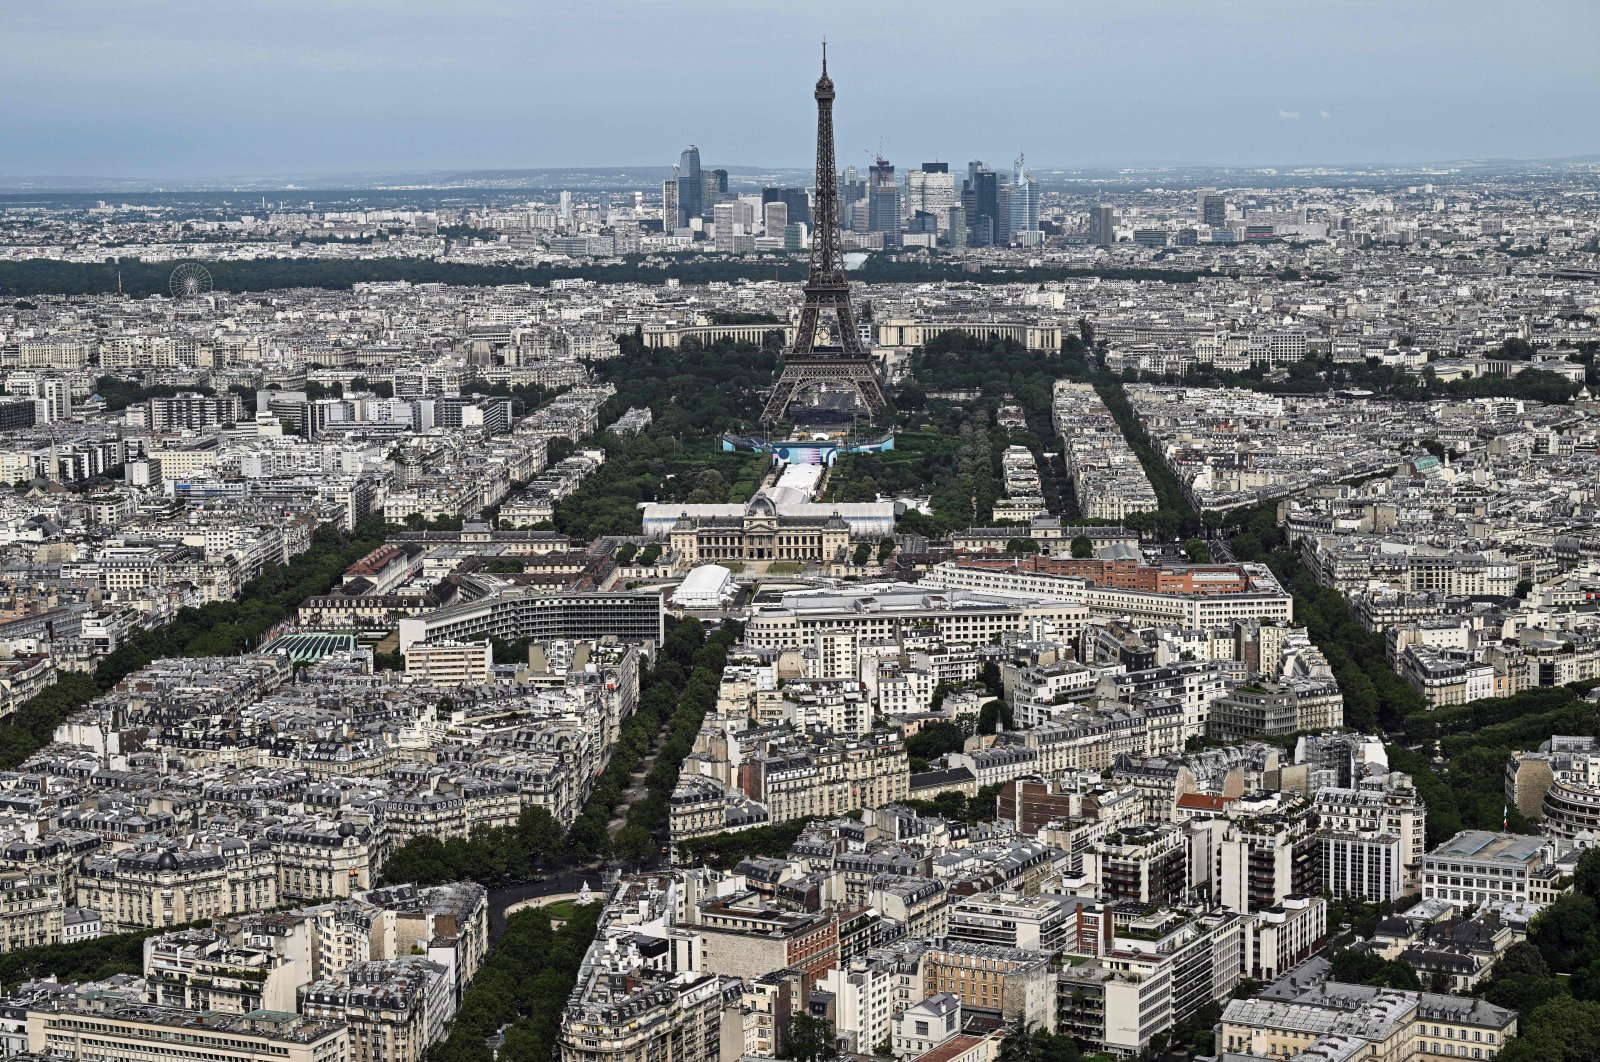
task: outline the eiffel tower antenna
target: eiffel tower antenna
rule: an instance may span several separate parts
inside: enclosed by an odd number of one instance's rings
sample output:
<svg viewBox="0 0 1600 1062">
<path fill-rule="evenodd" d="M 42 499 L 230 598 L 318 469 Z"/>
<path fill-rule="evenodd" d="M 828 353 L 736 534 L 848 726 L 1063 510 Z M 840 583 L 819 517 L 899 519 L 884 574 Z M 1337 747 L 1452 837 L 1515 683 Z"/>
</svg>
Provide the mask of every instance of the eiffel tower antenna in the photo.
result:
<svg viewBox="0 0 1600 1062">
<path fill-rule="evenodd" d="M 817 385 L 836 384 L 850 388 L 870 419 L 888 404 L 873 365 L 862 345 L 850 301 L 848 281 L 845 276 L 839 224 L 838 191 L 832 116 L 835 89 L 826 67 L 826 44 L 823 40 L 822 71 L 814 90 L 818 111 L 816 150 L 816 204 L 809 274 L 804 287 L 804 302 L 794 341 L 772 395 L 763 411 L 762 421 L 769 424 L 780 419 L 801 391 Z M 839 344 L 836 348 L 817 348 L 819 318 L 825 309 L 835 317 Z"/>
</svg>

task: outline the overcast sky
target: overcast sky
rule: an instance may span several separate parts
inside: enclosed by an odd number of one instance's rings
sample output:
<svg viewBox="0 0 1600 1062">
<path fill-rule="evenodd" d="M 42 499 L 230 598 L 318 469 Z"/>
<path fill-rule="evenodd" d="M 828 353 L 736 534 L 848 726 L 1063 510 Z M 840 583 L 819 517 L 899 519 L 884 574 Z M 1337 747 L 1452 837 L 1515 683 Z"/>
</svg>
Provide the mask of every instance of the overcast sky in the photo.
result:
<svg viewBox="0 0 1600 1062">
<path fill-rule="evenodd" d="M 692 141 L 709 164 L 810 165 L 818 40 L 829 37 L 841 167 L 878 146 L 903 169 L 927 159 L 1007 163 L 1022 149 L 1037 167 L 1148 163 L 1290 164 L 1566 156 L 1600 152 L 1600 0 L 793 0 L 566 0 L 0 0 L 0 174 L 155 177 L 668 164 Z"/>
</svg>

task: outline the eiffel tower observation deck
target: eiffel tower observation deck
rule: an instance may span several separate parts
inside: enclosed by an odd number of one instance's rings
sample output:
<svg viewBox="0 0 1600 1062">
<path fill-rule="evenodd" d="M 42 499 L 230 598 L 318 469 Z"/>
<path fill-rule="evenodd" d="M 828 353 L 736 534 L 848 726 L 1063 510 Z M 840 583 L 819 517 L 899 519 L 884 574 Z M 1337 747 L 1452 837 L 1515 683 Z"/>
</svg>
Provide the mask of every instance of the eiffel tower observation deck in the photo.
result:
<svg viewBox="0 0 1600 1062">
<path fill-rule="evenodd" d="M 887 402 L 873 362 L 864 351 L 853 312 L 841 249 L 832 112 L 835 90 L 827 71 L 825 42 L 821 73 L 813 94 L 818 106 L 815 225 L 808 278 L 803 288 L 804 302 L 792 349 L 786 353 L 782 371 L 761 417 L 767 425 L 783 419 L 790 406 L 803 395 L 824 390 L 840 390 L 852 392 L 860 409 L 870 419 L 883 411 Z M 819 346 L 818 333 L 824 312 L 833 315 L 837 345 Z"/>
</svg>

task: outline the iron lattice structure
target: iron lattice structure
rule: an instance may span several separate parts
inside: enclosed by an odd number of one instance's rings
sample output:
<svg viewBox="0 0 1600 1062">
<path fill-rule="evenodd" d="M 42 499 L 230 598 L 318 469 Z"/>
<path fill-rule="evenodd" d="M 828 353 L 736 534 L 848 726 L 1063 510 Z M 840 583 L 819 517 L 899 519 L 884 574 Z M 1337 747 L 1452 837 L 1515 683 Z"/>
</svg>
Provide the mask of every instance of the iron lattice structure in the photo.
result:
<svg viewBox="0 0 1600 1062">
<path fill-rule="evenodd" d="M 827 71 L 824 44 L 822 70 L 814 94 L 818 109 L 815 212 L 809 276 L 804 286 L 804 302 L 794 342 L 761 419 L 768 424 L 780 419 L 801 391 L 830 383 L 850 389 L 870 418 L 883 410 L 888 404 L 872 362 L 864 350 L 856 324 L 842 258 L 832 113 L 835 90 Z M 817 332 L 824 310 L 834 315 L 839 342 L 838 347 L 817 347 Z"/>
</svg>

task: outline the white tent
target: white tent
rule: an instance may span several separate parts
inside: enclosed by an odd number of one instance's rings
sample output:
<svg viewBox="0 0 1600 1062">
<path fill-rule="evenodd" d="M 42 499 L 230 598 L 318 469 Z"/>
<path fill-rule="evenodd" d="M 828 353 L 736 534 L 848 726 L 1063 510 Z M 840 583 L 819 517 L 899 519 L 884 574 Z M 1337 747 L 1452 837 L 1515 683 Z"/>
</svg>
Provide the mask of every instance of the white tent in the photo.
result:
<svg viewBox="0 0 1600 1062">
<path fill-rule="evenodd" d="M 724 607 L 731 602 L 736 592 L 733 575 L 729 569 L 713 564 L 707 564 L 692 569 L 672 595 L 671 601 L 674 607 L 689 609 L 715 609 Z"/>
</svg>

